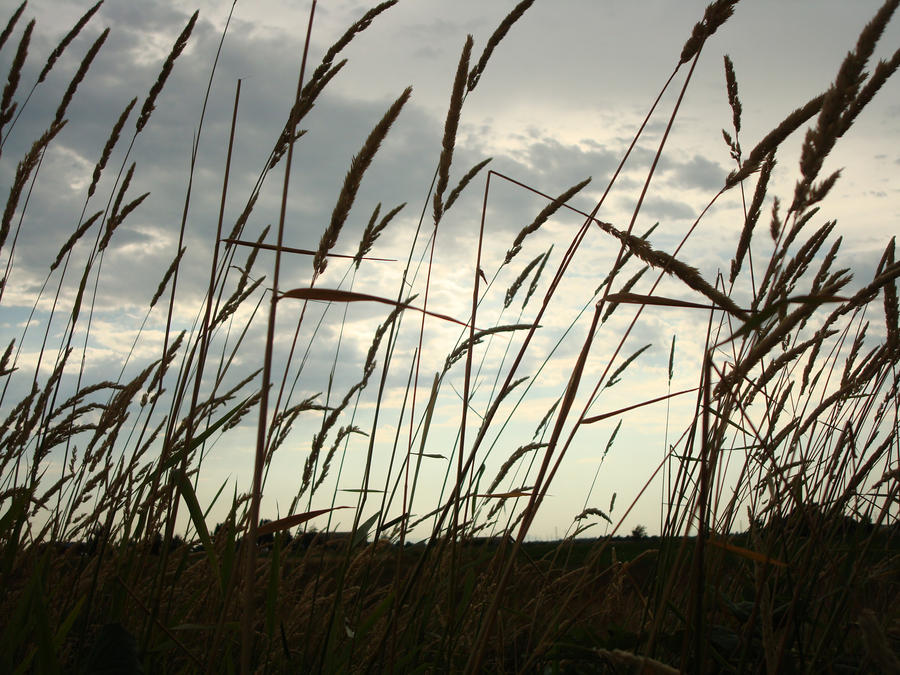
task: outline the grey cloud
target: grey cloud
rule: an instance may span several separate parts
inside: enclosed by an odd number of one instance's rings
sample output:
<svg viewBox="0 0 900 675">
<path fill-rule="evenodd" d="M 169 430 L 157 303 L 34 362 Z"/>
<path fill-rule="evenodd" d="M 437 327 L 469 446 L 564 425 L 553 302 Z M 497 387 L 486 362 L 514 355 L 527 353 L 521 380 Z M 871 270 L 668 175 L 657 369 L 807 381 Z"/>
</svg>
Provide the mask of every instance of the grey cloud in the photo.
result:
<svg viewBox="0 0 900 675">
<path fill-rule="evenodd" d="M 463 36 L 472 29 L 472 25 L 464 25 L 459 22 L 441 17 L 434 17 L 427 21 L 415 22 L 406 27 L 404 33 L 412 41 L 426 46 L 450 35 Z"/>
<path fill-rule="evenodd" d="M 618 163 L 618 155 L 605 147 L 594 144 L 585 149 L 577 145 L 564 144 L 550 137 L 543 137 L 533 142 L 526 138 L 520 138 L 524 146 L 521 150 L 512 154 L 511 158 L 536 171 L 539 175 L 547 177 L 565 175 L 567 180 L 572 179 L 576 176 L 584 178 L 590 175 L 599 181 L 606 179 Z"/>
<path fill-rule="evenodd" d="M 669 221 L 683 219 L 688 219 L 696 217 L 697 211 L 687 203 L 678 200 L 657 196 L 651 195 L 646 197 L 642 205 L 641 213 L 646 216 L 655 218 L 664 221 Z M 633 209 L 633 204 L 625 199 L 621 199 L 619 203 L 623 209 L 629 210 Z"/>
<path fill-rule="evenodd" d="M 695 154 L 690 160 L 680 162 L 670 156 L 665 156 L 661 159 L 660 167 L 664 172 L 663 178 L 668 185 L 684 189 L 697 189 L 713 193 L 722 187 L 724 179 L 728 172 L 718 163 Z"/>
<path fill-rule="evenodd" d="M 413 55 L 417 58 L 425 60 L 436 60 L 441 53 L 440 50 L 430 45 L 421 45 L 414 50 Z"/>
<path fill-rule="evenodd" d="M 285 58 L 280 46 L 235 34 L 226 43 L 226 52 L 219 67 L 203 131 L 188 225 L 188 245 L 199 252 L 209 249 L 218 205 L 235 72 L 246 76 L 238 122 L 227 218 L 233 219 L 242 208 L 286 116 L 296 76 L 293 60 Z M 149 124 L 129 158 L 138 164 L 128 199 L 148 190 L 152 195 L 125 223 L 112 241 L 112 249 L 142 242 L 155 227 L 174 240 L 187 187 L 191 125 L 196 125 L 209 65 L 219 36 L 200 23 L 193 37 L 193 49 L 179 59 Z M 296 146 L 289 235 L 291 245 L 315 248 L 350 161 L 391 100 L 360 103 L 326 93 L 304 124 L 311 130 Z M 111 40 L 81 86 L 70 109 L 70 124 L 60 137 L 60 146 L 92 167 L 117 115 L 131 94 L 142 96 L 158 72 L 159 64 L 137 66 L 126 40 Z M 357 223 L 367 217 L 377 199 L 390 207 L 427 191 L 427 177 L 440 146 L 440 124 L 411 105 L 403 113 L 366 178 L 353 215 Z M 71 161 L 53 161 L 52 149 L 43 167 L 25 223 L 41 237 L 22 238 L 18 257 L 20 265 L 41 267 L 73 229 L 85 190 L 59 189 L 70 181 Z M 34 98 L 5 151 L 5 157 L 20 156 L 52 115 L 56 103 L 50 95 Z M 251 220 L 251 232 L 275 220 L 280 170 L 269 177 L 269 185 Z M 104 175 L 106 189 L 123 157 L 118 149 Z M 156 272 L 165 268 L 175 251 L 157 252 Z M 124 146 L 133 130 L 134 112 L 119 143 Z M 176 35 L 185 18 L 169 12 Z M 136 269 L 127 279 L 135 284 L 157 283 L 137 278 Z M 99 190 L 88 211 L 102 207 Z M 59 94 L 49 80 L 45 92 Z M 4 162 L 3 176 L 9 178 L 11 168 Z M 155 26 L 167 23 L 158 16 Z M 430 146 L 434 153 L 421 152 Z"/>
</svg>

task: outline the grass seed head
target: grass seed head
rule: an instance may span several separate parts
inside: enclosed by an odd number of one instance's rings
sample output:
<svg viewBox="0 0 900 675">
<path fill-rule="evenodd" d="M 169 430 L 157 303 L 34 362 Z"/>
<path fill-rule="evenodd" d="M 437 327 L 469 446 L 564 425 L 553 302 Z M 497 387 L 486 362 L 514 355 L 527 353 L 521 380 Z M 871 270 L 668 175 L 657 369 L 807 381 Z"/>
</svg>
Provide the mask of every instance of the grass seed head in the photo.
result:
<svg viewBox="0 0 900 675">
<path fill-rule="evenodd" d="M 440 220 L 445 208 L 443 197 L 449 182 L 449 173 L 452 162 L 458 127 L 465 95 L 466 75 L 473 45 L 473 37 L 468 34 L 461 54 L 452 88 L 450 102 L 444 128 L 441 153 L 438 166 L 438 176 L 433 199 L 435 227 Z"/>
<path fill-rule="evenodd" d="M 361 184 L 363 176 L 371 164 L 380 146 L 403 107 L 411 96 L 412 88 L 407 88 L 389 108 L 385 114 L 371 132 L 357 155 L 353 157 L 342 188 L 332 213 L 331 220 L 322 237 L 313 261 L 313 269 L 317 275 L 321 274 L 327 266 L 327 254 L 336 243 L 340 232 L 347 218 Z"/>
<path fill-rule="evenodd" d="M 42 83 L 53 67 L 58 59 L 73 40 L 102 5 L 103 0 L 100 0 L 87 11 L 63 38 L 50 54 L 46 63 L 39 75 L 37 83 Z"/>
<path fill-rule="evenodd" d="M 23 0 L 23 1 L 11 16 L 6 26 L 0 35 L 0 50 L 4 46 L 9 36 L 12 32 L 18 20 L 26 7 L 27 0 Z"/>
<path fill-rule="evenodd" d="M 157 79 L 152 86 L 144 103 L 136 123 L 136 133 L 140 133 L 146 125 L 155 107 L 156 100 L 161 92 L 174 66 L 174 63 L 183 51 L 192 32 L 200 12 L 196 10 L 175 42 L 172 49 L 164 62 Z"/>
</svg>

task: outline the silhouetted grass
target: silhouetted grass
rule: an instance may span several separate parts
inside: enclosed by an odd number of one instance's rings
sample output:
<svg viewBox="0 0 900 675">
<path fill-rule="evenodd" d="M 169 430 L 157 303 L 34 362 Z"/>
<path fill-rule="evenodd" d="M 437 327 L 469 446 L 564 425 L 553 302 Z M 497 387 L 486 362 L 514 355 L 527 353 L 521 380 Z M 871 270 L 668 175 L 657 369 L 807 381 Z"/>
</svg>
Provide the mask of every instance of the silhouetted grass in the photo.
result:
<svg viewBox="0 0 900 675">
<path fill-rule="evenodd" d="M 491 170 L 485 174 L 485 205 L 499 180 L 546 201 L 512 242 L 497 242 L 484 210 L 471 272 L 471 311 L 463 318 L 434 310 L 432 275 L 441 225 L 456 200 L 488 162 L 462 169 L 453 162 L 459 122 L 492 52 L 534 1 L 524 0 L 501 21 L 476 62 L 471 35 L 465 41 L 451 89 L 444 133 L 434 144 L 435 175 L 426 193 L 409 250 L 396 296 L 354 286 L 377 240 L 404 206 L 373 211 L 354 255 L 333 252 L 371 163 L 410 96 L 409 88 L 390 106 L 353 158 L 317 250 L 286 247 L 283 234 L 293 146 L 303 142 L 300 124 L 344 62 L 334 58 L 395 2 L 381 3 L 350 27 L 306 80 L 305 51 L 295 98 L 244 208 L 225 237 L 223 219 L 240 91 L 237 86 L 209 287 L 192 330 L 177 329 L 173 311 L 187 301 L 177 279 L 192 255 L 183 242 L 199 143 L 193 146 L 178 240 L 134 344 L 153 315 L 164 327 L 156 358 L 138 364 L 133 345 L 118 376 L 87 382 L 85 369 L 104 258 L 116 255 L 117 230 L 143 203 L 131 150 L 148 124 L 197 20 L 196 12 L 178 37 L 142 107 L 114 184 L 104 197 L 97 188 L 137 99 L 120 114 L 99 156 L 73 233 L 50 266 L 21 335 L 6 339 L 0 367 L 0 672 L 634 672 L 892 672 L 898 670 L 897 533 L 900 328 L 894 239 L 890 240 L 871 280 L 851 287 L 825 201 L 840 175 L 819 176 L 825 158 L 900 63 L 900 56 L 870 65 L 873 50 L 898 3 L 888 1 L 862 32 L 827 91 L 797 108 L 747 153 L 742 148 L 739 66 L 725 57 L 725 93 L 732 109 L 732 130 L 723 134 L 735 167 L 709 205 L 733 188 L 750 191 L 727 279 L 708 280 L 680 254 L 706 210 L 671 252 L 632 232 L 704 44 L 732 14 L 736 1 L 713 1 L 689 37 L 663 93 L 683 74 L 678 97 L 628 223 L 605 223 L 596 217 L 663 95 L 661 91 L 597 204 L 570 239 L 520 265 L 501 305 L 487 300 L 500 271 L 489 280 L 482 263 L 487 246 L 511 266 L 534 232 L 588 183 L 579 183 L 556 197 Z M 576 434 L 589 433 L 591 424 L 685 394 L 694 397 L 693 417 L 658 466 L 640 467 L 648 485 L 662 473 L 666 508 L 659 537 L 626 537 L 619 531 L 635 502 L 596 506 L 590 496 L 560 542 L 527 541 L 528 533 Z M 600 393 L 626 379 L 644 350 L 629 340 L 643 313 L 670 307 L 690 310 L 707 329 L 696 389 L 671 392 L 673 339 L 667 389 L 617 410 L 591 410 Z M 23 193 L 66 123 L 66 110 L 108 35 L 104 31 L 83 59 L 52 120 L 21 159 L 9 189 L 0 234 L 4 290 L 14 277 L 17 233 L 29 214 Z M 611 268 L 590 270 L 600 284 L 554 343 L 535 340 L 588 233 L 618 246 Z M 212 443 L 225 443 L 252 414 L 258 418 L 253 471 L 242 488 L 223 484 L 207 504 L 198 499 L 198 480 L 209 468 Z M 261 521 L 261 502 L 275 457 L 310 415 L 320 415 L 287 513 Z M 310 325 L 309 302 L 326 302 L 339 312 L 354 302 L 385 309 L 360 367 L 344 354 L 348 313 Z M 18 8 L 0 39 L 0 48 L 16 49 L 0 108 L 0 133 L 4 144 L 25 104 L 14 101 L 35 23 L 17 34 Z M 564 387 L 541 420 L 524 420 L 534 436 L 512 447 L 500 440 L 547 367 L 563 372 Z M 282 210 L 274 241 L 247 233 L 263 185 L 283 162 Z M 808 123 L 794 195 L 778 200 L 769 183 L 782 142 Z M 587 367 L 588 355 L 611 312 L 635 314 L 597 377 Z M 437 324 L 459 335 L 439 374 L 422 371 L 426 327 Z M 284 255 L 307 255 L 312 263 L 308 285 L 285 289 L 278 272 Z M 275 354 L 275 311 L 290 307 L 298 318 L 286 359 Z M 22 355 L 47 293 L 53 293 L 36 365 Z M 455 439 L 437 438 L 435 423 L 448 424 L 438 396 L 450 388 L 459 408 Z M 333 349 L 327 382 L 306 382 L 307 355 Z M 95 5 L 52 52 L 33 92 L 85 24 L 103 15 Z M 564 336 L 577 327 L 585 337 L 575 358 L 555 357 Z M 346 267 L 339 288 L 315 287 L 329 260 Z M 440 493 L 421 487 L 429 461 L 446 467 Z M 329 525 L 338 514 L 353 514 L 349 531 L 337 532 Z M 349 389 L 338 391 L 334 373 L 356 370 Z M 678 298 L 656 293 L 662 279 L 677 282 Z M 256 261 L 259 250 L 275 251 L 274 271 Z M 361 480 L 349 489 L 345 471 L 360 462 Z M 364 460 L 347 455 L 350 438 L 366 448 Z M 264 349 L 247 339 L 267 321 Z M 589 540 L 577 536 L 602 523 L 607 534 Z M 209 514 L 219 504 L 228 514 L 214 529 Z M 336 342 L 320 333 L 324 321 L 334 322 Z"/>
</svg>

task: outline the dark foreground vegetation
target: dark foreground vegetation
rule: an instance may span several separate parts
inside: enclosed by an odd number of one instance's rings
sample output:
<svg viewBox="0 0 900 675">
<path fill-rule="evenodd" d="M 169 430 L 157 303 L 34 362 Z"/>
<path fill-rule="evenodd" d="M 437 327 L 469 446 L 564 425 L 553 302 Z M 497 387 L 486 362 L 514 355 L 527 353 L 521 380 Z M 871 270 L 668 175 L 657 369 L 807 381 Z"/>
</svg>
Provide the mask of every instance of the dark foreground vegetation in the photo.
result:
<svg viewBox="0 0 900 675">
<path fill-rule="evenodd" d="M 503 610 L 511 616 L 502 650 L 491 654 L 491 667 L 514 672 L 524 669 L 541 634 L 553 635 L 534 667 L 543 672 L 579 673 L 670 672 L 664 664 L 680 662 L 687 628 L 680 621 L 656 622 L 652 609 L 665 597 L 685 600 L 676 575 L 697 543 L 695 537 L 620 536 L 525 542 L 516 551 L 514 588 Z M 720 598 L 707 619 L 704 653 L 715 671 L 754 671 L 765 648 L 764 634 L 795 605 L 822 611 L 822 589 L 813 584 L 799 590 L 788 576 L 771 589 L 768 614 L 759 614 L 754 575 L 767 563 L 743 563 L 756 557 L 751 547 L 768 537 L 779 543 L 767 565 L 780 568 L 782 559 L 795 558 L 827 542 L 830 576 L 817 578 L 819 583 L 841 582 L 856 615 L 851 633 L 837 634 L 818 656 L 828 672 L 877 672 L 890 664 L 896 649 L 897 594 L 900 530 L 845 518 L 827 522 L 820 513 L 796 513 L 784 522 L 717 540 L 716 577 L 707 581 L 707 591 Z M 412 574 L 424 564 L 429 553 L 427 542 L 405 543 L 353 541 L 349 533 L 308 533 L 294 537 L 282 533 L 261 538 L 256 549 L 264 567 L 278 566 L 282 598 L 266 597 L 273 611 L 290 614 L 282 603 L 306 607 L 330 603 L 336 590 L 333 574 L 350 557 L 344 584 L 348 600 L 360 601 L 359 590 L 383 600 L 390 597 L 397 579 Z M 81 593 L 90 593 L 88 570 L 97 569 L 101 577 L 115 574 L 123 559 L 147 558 L 153 564 L 161 558 L 160 538 L 154 537 L 148 550 L 137 543 L 122 546 L 96 540 L 36 547 L 21 556 L 40 569 L 51 589 L 83 577 Z M 187 601 L 181 623 L 157 649 L 191 652 L 202 629 L 189 623 L 209 589 L 204 589 L 207 560 L 203 548 L 175 537 L 170 547 L 170 593 Z M 124 618 L 91 626 L 83 636 L 69 636 L 70 645 L 82 652 L 86 672 L 143 672 L 134 623 Z M 484 537 L 455 542 L 453 551 L 460 574 L 476 582 L 509 555 L 516 542 L 508 537 Z M 805 612 L 792 618 L 796 635 L 785 648 L 783 672 L 800 671 L 804 656 L 800 635 L 811 636 L 819 630 L 815 617 Z M 303 672 L 316 665 L 307 650 L 282 642 L 282 665 Z M 221 531 L 214 542 L 228 566 L 241 547 Z M 403 650 L 393 667 L 400 672 L 417 671 L 416 663 Z M 307 618 L 298 613 L 278 629 L 302 631 Z M 656 646 L 653 662 L 634 656 L 651 638 Z M 201 664 L 174 658 L 190 671 Z M 349 665 L 340 661 L 326 666 L 340 671 Z M 464 589 L 460 601 L 475 602 Z M 885 617 L 893 624 L 880 626 Z M 345 633 L 356 632 L 346 624 Z M 378 606 L 368 608 L 376 616 Z"/>
<path fill-rule="evenodd" d="M 33 307 L 48 316 L 40 326 L 33 313 L 3 352 L 0 442 L 0 672 L 148 673 L 219 672 L 854 673 L 899 672 L 898 540 L 900 335 L 895 241 L 888 241 L 870 279 L 853 280 L 825 212 L 839 173 L 822 174 L 825 158 L 900 64 L 900 50 L 881 62 L 871 56 L 898 3 L 887 1 L 863 28 L 832 81 L 761 139 L 743 139 L 736 67 L 725 59 L 725 91 L 734 115 L 725 138 L 735 166 L 710 204 L 730 190 L 746 191 L 745 212 L 725 277 L 706 279 L 674 250 L 662 250 L 632 231 L 643 199 L 629 224 L 597 220 L 602 200 L 570 241 L 524 265 L 506 297 L 535 292 L 536 311 L 513 322 L 485 314 L 490 283 L 473 250 L 472 309 L 428 401 L 415 406 L 416 440 L 396 456 L 382 491 L 370 475 L 389 373 L 411 373 L 410 353 L 394 354 L 404 318 L 420 336 L 426 321 L 449 321 L 428 307 L 428 262 L 411 297 L 406 273 L 395 298 L 317 285 L 349 213 L 366 170 L 411 95 L 407 89 L 390 105 L 353 160 L 313 259 L 309 286 L 285 290 L 279 282 L 279 261 L 287 254 L 283 217 L 271 231 L 253 218 L 262 185 L 278 173 L 287 196 L 294 148 L 302 145 L 301 122 L 345 64 L 337 57 L 395 2 L 381 3 L 352 26 L 315 67 L 302 66 L 297 93 L 255 187 L 234 223 L 219 221 L 207 295 L 193 331 L 170 322 L 180 297 L 178 279 L 192 252 L 177 248 L 147 314 L 167 316 L 156 361 L 128 365 L 131 376 L 82 382 L 98 280 L 119 228 L 141 205 L 130 158 L 195 27 L 196 13 L 177 40 L 147 98 L 126 105 L 98 156 L 77 227 L 52 262 Z M 635 357 L 614 352 L 596 382 L 585 377 L 588 353 L 609 308 L 636 313 L 621 337 L 623 345 L 642 313 L 662 306 L 692 308 L 708 327 L 692 422 L 671 448 L 668 504 L 660 536 L 618 537 L 611 509 L 585 508 L 561 542 L 528 541 L 529 530 L 575 435 L 608 415 L 587 415 L 599 389 L 617 381 Z M 582 351 L 566 363 L 566 384 L 529 443 L 510 453 L 489 488 L 482 464 L 537 375 L 518 372 L 523 358 L 547 345 L 533 340 L 576 250 L 586 236 L 606 238 L 619 251 L 573 324 L 587 334 Z M 274 314 L 313 301 L 387 304 L 355 386 L 330 398 L 290 399 L 297 362 L 276 359 Z M 462 191 L 486 166 L 458 167 L 453 162 L 458 123 L 496 47 L 533 2 L 524 0 L 504 19 L 478 56 L 469 37 L 461 54 L 419 231 L 398 258 L 429 260 L 438 228 Z M 97 4 L 54 49 L 34 87 L 78 46 L 86 53 L 53 118 L 17 165 L 0 226 L 1 302 L 9 304 L 20 228 L 30 227 L 27 194 L 66 127 L 66 110 L 107 35 L 86 46 L 75 39 L 98 19 Z M 438 394 L 453 373 L 462 402 L 458 441 L 449 463 L 447 488 L 433 503 L 410 509 L 421 464 L 439 455 L 427 445 Z M 230 436 L 251 414 L 259 420 L 253 472 L 244 483 L 201 504 L 196 491 L 212 442 Z M 261 519 L 262 498 L 273 460 L 298 419 L 320 418 L 290 512 L 272 521 Z M 341 448 L 368 423 L 366 470 L 340 534 L 311 530 L 337 508 L 311 506 Z M 13 136 L 29 101 L 18 88 L 33 29 L 22 3 L 0 35 L 0 49 L 14 53 L 0 104 L 0 139 Z M 693 70 L 738 2 L 712 2 L 685 43 L 667 87 L 689 87 Z M 518 334 L 490 400 L 468 403 L 484 351 L 507 333 Z M 801 161 L 792 195 L 768 195 L 782 142 L 802 135 Z M 584 186 L 580 184 L 553 199 L 510 244 L 504 265 L 511 264 L 530 236 Z M 371 247 L 398 211 L 378 207 L 347 270 L 366 265 Z M 38 364 L 26 359 L 21 344 L 55 323 L 61 344 L 39 339 Z M 258 325 L 256 306 L 266 313 L 264 350 L 243 340 Z M 589 521 L 609 524 L 610 537 L 581 539 Z M 213 504 L 231 499 L 219 528 L 207 522 Z M 352 418 L 364 390 L 373 416 Z M 263 270 L 256 257 L 268 245 L 275 266 Z M 229 355 L 259 357 L 245 373 Z M 99 205 L 102 175 L 119 174 Z M 663 296 L 655 291 L 664 277 L 678 290 Z M 682 243 L 705 223 L 701 215 Z M 478 423 L 466 418 L 478 402 Z"/>
</svg>

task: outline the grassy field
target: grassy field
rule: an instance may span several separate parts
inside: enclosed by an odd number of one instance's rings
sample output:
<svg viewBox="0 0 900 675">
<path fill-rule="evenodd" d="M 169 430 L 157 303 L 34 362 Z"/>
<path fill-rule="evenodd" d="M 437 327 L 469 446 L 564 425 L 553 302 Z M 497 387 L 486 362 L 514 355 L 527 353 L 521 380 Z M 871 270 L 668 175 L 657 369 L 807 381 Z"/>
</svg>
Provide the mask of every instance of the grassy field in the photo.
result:
<svg viewBox="0 0 900 675">
<path fill-rule="evenodd" d="M 351 287 L 325 288 L 318 283 L 328 265 L 359 269 L 400 208 L 375 209 L 352 261 L 335 258 L 334 246 L 372 161 L 410 97 L 408 89 L 389 105 L 351 162 L 318 247 L 301 253 L 313 261 L 307 286 L 287 288 L 280 274 L 285 245 L 285 210 L 295 146 L 303 145 L 303 122 L 344 64 L 340 53 L 397 3 L 381 2 L 353 24 L 316 65 L 301 64 L 295 97 L 255 186 L 234 223 L 219 215 L 206 296 L 191 330 L 172 324 L 183 275 L 195 269 L 183 244 L 186 220 L 146 316 L 167 316 L 154 360 L 126 357 L 129 375 L 88 382 L 83 378 L 98 284 L 118 228 L 144 201 L 128 154 L 156 112 L 158 97 L 192 37 L 196 13 L 177 37 L 151 91 L 122 111 L 84 184 L 84 207 L 73 232 L 52 261 L 20 335 L 5 336 L 0 371 L 0 673 L 362 672 L 707 673 L 900 672 L 898 493 L 900 489 L 900 337 L 895 240 L 888 241 L 870 279 L 852 279 L 826 200 L 840 174 L 822 175 L 824 160 L 900 64 L 900 51 L 877 63 L 871 56 L 898 3 L 886 1 L 851 46 L 829 88 L 793 109 L 772 131 L 752 143 L 742 137 L 738 79 L 727 57 L 724 80 L 734 125 L 724 136 L 735 166 L 710 204 L 732 189 L 746 195 L 740 234 L 719 278 L 707 279 L 680 254 L 704 214 L 674 250 L 662 250 L 633 230 L 654 173 L 651 167 L 630 223 L 607 224 L 596 217 L 618 176 L 569 241 L 525 264 L 517 256 L 526 240 L 585 186 L 581 183 L 552 198 L 506 247 L 506 264 L 522 266 L 507 296 L 529 293 L 538 309 L 515 323 L 482 309 L 481 248 L 496 245 L 481 229 L 472 274 L 470 315 L 447 318 L 428 303 L 435 233 L 463 190 L 498 174 L 453 162 L 459 121 L 495 50 L 534 0 L 523 0 L 504 18 L 479 52 L 469 36 L 459 57 L 431 186 L 421 185 L 425 208 L 409 249 L 391 252 L 407 266 L 395 295 L 387 297 Z M 668 505 L 660 536 L 622 536 L 619 512 L 587 507 L 558 541 L 535 541 L 530 530 L 576 434 L 598 420 L 575 406 L 621 376 L 633 358 L 619 352 L 644 310 L 692 307 L 707 328 L 692 421 L 671 447 Z M 607 238 L 619 251 L 611 269 L 596 270 L 597 293 L 576 321 L 587 337 L 565 371 L 565 385 L 530 443 L 508 453 L 496 478 L 482 476 L 484 459 L 514 413 L 503 404 L 529 393 L 524 358 L 547 364 L 542 320 L 588 231 Z M 376 304 L 385 311 L 353 385 L 345 392 L 296 400 L 290 384 L 303 344 L 284 363 L 276 357 L 276 311 L 315 302 Z M 502 364 L 491 399 L 461 408 L 445 493 L 416 495 L 421 461 L 430 455 L 437 396 L 448 372 L 463 373 L 459 400 L 468 402 L 484 356 L 479 346 L 509 332 L 522 337 Z M 15 277 L 18 230 L 29 225 L 28 195 L 66 122 L 66 111 L 107 37 L 103 32 L 88 50 L 45 131 L 17 161 L 0 227 L 1 305 Z M 294 422 L 313 412 L 320 418 L 289 513 L 267 521 L 261 508 L 274 457 L 290 438 Z M 198 498 L 198 478 L 209 471 L 208 449 L 256 419 L 253 472 L 245 492 L 220 490 L 209 503 Z M 0 104 L 0 139 L 15 138 L 30 98 L 19 82 L 35 23 L 24 25 L 24 4 L 10 16 L 0 48 L 15 53 Z M 424 402 L 413 388 L 387 390 L 388 375 L 414 372 L 426 321 L 451 323 L 461 336 Z M 309 506 L 330 488 L 325 476 L 342 471 L 342 443 L 365 432 L 369 439 L 362 480 L 345 512 L 346 532 L 312 532 L 338 503 L 336 486 L 326 509 Z M 384 490 L 371 477 L 375 441 L 389 396 L 410 406 L 417 437 L 393 456 Z M 686 91 L 706 43 L 732 15 L 736 0 L 715 0 L 698 19 L 665 86 Z M 584 364 L 607 309 L 617 305 L 637 312 L 598 381 L 588 381 Z M 782 143 L 802 137 L 801 160 L 792 194 L 771 195 L 770 181 Z M 280 221 L 254 231 L 254 208 L 266 180 L 284 193 Z M 64 36 L 34 83 L 35 91 L 98 9 L 99 2 Z M 419 350 L 394 352 L 402 329 L 418 335 Z M 36 364 L 26 362 L 21 346 L 43 332 Z M 406 281 L 423 249 L 423 270 L 414 295 Z M 588 522 L 609 524 L 610 536 L 586 539 Z M 363 393 L 371 415 L 363 429 L 355 414 Z M 683 295 L 656 293 L 662 279 L 677 283 Z M 51 322 L 64 327 L 58 348 L 47 337 Z M 263 327 L 264 344 L 244 343 L 249 330 Z M 227 516 L 217 524 L 209 510 L 225 503 Z M 191 174 L 177 199 L 191 200 Z M 275 263 L 270 269 L 256 260 L 263 249 Z M 100 177 L 118 175 L 107 195 Z M 652 168 L 666 152 L 663 134 Z M 636 408 L 675 395 L 664 391 Z M 231 157 L 220 171 L 226 187 Z M 660 468 L 645 467 L 648 483 Z"/>
</svg>

